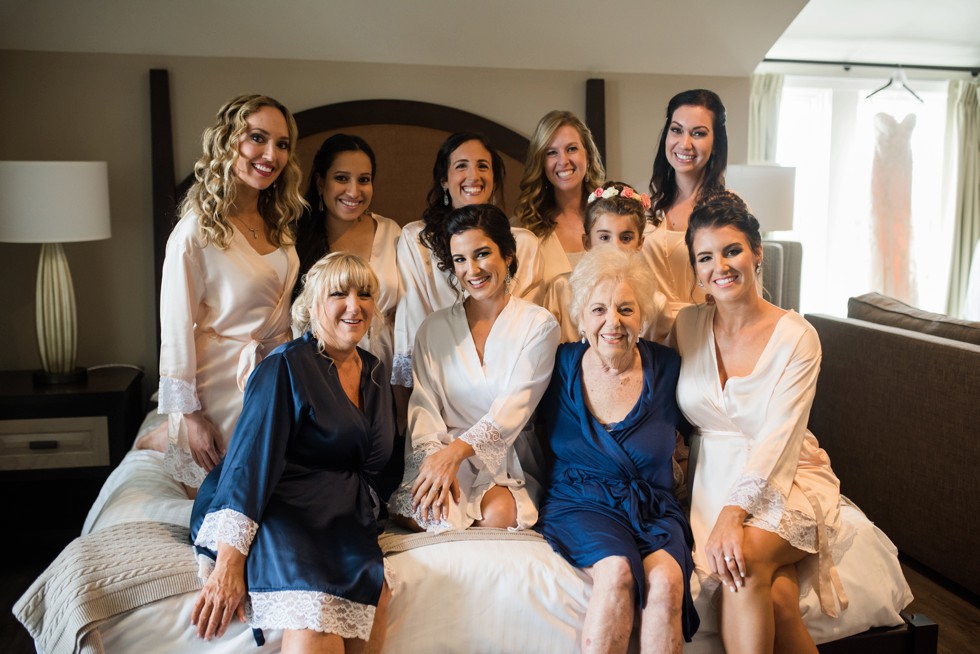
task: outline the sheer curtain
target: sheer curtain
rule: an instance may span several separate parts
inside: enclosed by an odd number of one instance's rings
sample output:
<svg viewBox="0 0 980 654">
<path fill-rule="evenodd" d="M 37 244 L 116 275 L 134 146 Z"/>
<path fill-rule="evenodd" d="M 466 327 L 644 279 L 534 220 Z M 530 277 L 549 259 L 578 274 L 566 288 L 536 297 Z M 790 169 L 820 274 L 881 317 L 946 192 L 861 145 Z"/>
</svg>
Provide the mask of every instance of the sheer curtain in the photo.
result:
<svg viewBox="0 0 980 654">
<path fill-rule="evenodd" d="M 823 78 L 786 76 L 783 87 L 777 143 L 776 163 L 796 167 L 796 199 L 793 231 L 777 233 L 770 238 L 801 241 L 804 250 L 801 292 L 801 311 L 845 315 L 847 298 L 874 290 L 871 174 L 875 148 L 875 115 L 884 113 L 900 123 L 913 114 L 915 123 L 910 142 L 912 164 L 909 259 L 916 272 L 912 287 L 920 308 L 944 312 L 948 282 L 951 221 L 942 211 L 942 175 L 947 103 L 947 82 L 909 81 L 922 103 L 899 86 L 865 98 L 884 83 L 884 78 Z"/>
<path fill-rule="evenodd" d="M 949 127 L 947 133 L 947 146 L 949 153 L 947 161 L 954 208 L 953 244 L 947 305 L 947 313 L 953 316 L 965 315 L 968 288 L 974 294 L 980 293 L 980 288 L 969 288 L 971 259 L 975 251 L 980 253 L 980 184 L 980 101 L 978 97 L 978 85 L 976 81 L 958 80 L 950 83 L 949 96 Z"/>
<path fill-rule="evenodd" d="M 748 163 L 775 162 L 777 145 L 779 114 L 784 79 L 781 74 L 756 74 L 751 77 L 748 136 Z"/>
</svg>

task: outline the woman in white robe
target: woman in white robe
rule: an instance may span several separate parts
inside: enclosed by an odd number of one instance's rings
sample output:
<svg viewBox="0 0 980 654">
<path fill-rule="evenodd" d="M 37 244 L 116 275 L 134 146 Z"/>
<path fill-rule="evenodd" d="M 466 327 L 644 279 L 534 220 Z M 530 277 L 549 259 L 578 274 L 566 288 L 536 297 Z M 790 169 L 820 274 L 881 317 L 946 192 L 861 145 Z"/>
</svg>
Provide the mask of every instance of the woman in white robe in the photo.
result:
<svg viewBox="0 0 980 654">
<path fill-rule="evenodd" d="M 559 336 L 557 323 L 545 309 L 508 294 L 508 279 L 517 270 L 516 245 L 504 213 L 492 205 L 472 205 L 451 213 L 435 249 L 444 268 L 450 269 L 469 297 L 429 316 L 418 332 L 413 360 L 415 386 L 409 403 L 405 474 L 401 485 L 394 493 L 388 506 L 404 526 L 436 532 L 478 526 L 524 529 L 535 524 L 541 489 L 541 452 L 530 423 L 533 412 L 549 383 Z"/>
<path fill-rule="evenodd" d="M 370 145 L 359 136 L 340 133 L 326 138 L 314 158 L 305 197 L 308 207 L 296 225 L 296 249 L 300 261 L 299 280 L 292 294 L 297 297 L 303 285 L 303 277 L 315 262 L 330 252 L 339 251 L 355 254 L 367 261 L 379 279 L 380 290 L 376 305 L 378 315 L 359 346 L 373 354 L 382 361 L 389 376 L 392 369 L 394 318 L 401 291 L 401 282 L 396 252 L 402 229 L 395 221 L 370 211 L 376 172 L 376 157 Z"/>
<path fill-rule="evenodd" d="M 541 118 L 530 141 L 514 221 L 537 236 L 544 263 L 542 286 L 539 296 L 543 298 L 555 278 L 570 273 L 585 251 L 582 239 L 585 234 L 584 219 L 588 195 L 604 182 L 605 170 L 589 129 L 576 115 L 567 111 L 553 110 Z"/>
<path fill-rule="evenodd" d="M 412 222 L 404 226 L 397 250 L 398 265 L 402 276 L 402 292 L 395 318 L 392 385 L 409 389 L 413 387 L 412 370 L 413 348 L 417 333 L 423 321 L 434 312 L 451 306 L 459 300 L 459 294 L 450 281 L 450 273 L 439 269 L 431 242 L 452 210 L 465 206 L 484 203 L 499 204 L 502 198 L 504 171 L 503 160 L 482 135 L 462 132 L 451 135 L 440 147 L 433 169 L 433 185 L 428 194 L 428 205 L 421 220 Z M 513 228 L 518 266 L 512 280 L 511 291 L 512 296 L 538 302 L 542 273 L 542 266 L 536 237 L 525 229 Z M 404 400 L 408 393 L 396 393 L 396 400 Z"/>
<path fill-rule="evenodd" d="M 216 124 L 204 132 L 203 154 L 195 166 L 196 180 L 181 206 L 181 218 L 167 243 L 161 290 L 161 343 L 158 411 L 168 415 L 168 422 L 136 445 L 165 451 L 164 468 L 189 488 L 197 488 L 207 474 L 223 457 L 242 408 L 244 388 L 250 374 L 264 354 L 290 339 L 290 294 L 297 278 L 298 260 L 292 243 L 291 226 L 301 213 L 303 201 L 299 191 L 300 171 L 295 156 L 297 129 L 289 110 L 269 97 L 252 95 L 234 98 L 218 111 Z"/>
<path fill-rule="evenodd" d="M 643 254 L 657 279 L 659 289 L 667 298 L 671 323 L 679 310 L 686 305 L 705 302 L 705 291 L 697 286 L 690 264 L 685 239 L 689 216 L 697 203 L 714 193 L 723 190 L 728 148 L 725 107 L 716 93 L 708 90 L 698 89 L 679 93 L 669 101 L 656 155 L 650 185 L 652 204 L 649 226 L 644 239 Z"/>
<path fill-rule="evenodd" d="M 695 541 L 695 564 L 705 592 L 716 590 L 718 579 L 729 592 L 721 592 L 720 627 L 726 651 L 772 652 L 775 638 L 783 651 L 817 652 L 799 610 L 800 584 L 804 582 L 816 588 L 823 614 L 836 618 L 846 610 L 846 635 L 875 626 L 879 606 L 850 606 L 835 560 L 835 552 L 849 579 L 860 578 L 863 583 L 897 589 L 890 597 L 909 597 L 895 554 L 884 537 L 850 543 L 841 534 L 856 532 L 854 527 L 841 521 L 843 515 L 856 522 L 867 521 L 858 511 L 842 512 L 839 482 L 831 468 L 829 458 L 806 427 L 819 373 L 820 347 L 816 332 L 800 315 L 777 308 L 760 297 L 756 288 L 762 253 L 758 223 L 737 195 L 721 192 L 698 206 L 689 218 L 688 241 L 697 281 L 714 296 L 714 304 L 689 306 L 678 314 L 674 333 L 682 362 L 677 394 L 680 408 L 701 436 L 701 445 L 694 474 L 690 519 Z M 890 607 L 892 615 L 905 606 Z"/>
</svg>

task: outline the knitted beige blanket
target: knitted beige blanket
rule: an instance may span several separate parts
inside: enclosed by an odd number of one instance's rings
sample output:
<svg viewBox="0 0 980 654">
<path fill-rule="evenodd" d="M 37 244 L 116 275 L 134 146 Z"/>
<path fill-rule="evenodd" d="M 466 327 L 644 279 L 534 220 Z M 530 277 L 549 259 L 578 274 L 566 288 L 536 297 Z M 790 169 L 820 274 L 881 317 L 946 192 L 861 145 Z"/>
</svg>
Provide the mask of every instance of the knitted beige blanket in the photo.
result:
<svg viewBox="0 0 980 654">
<path fill-rule="evenodd" d="M 87 654 L 103 654 L 102 642 L 97 627 L 100 622 L 158 600 L 199 589 L 202 585 L 197 576 L 197 566 L 187 527 L 155 522 L 128 522 L 80 537 L 71 542 L 16 603 L 13 612 L 42 650 L 49 653 L 76 652 Z"/>
</svg>

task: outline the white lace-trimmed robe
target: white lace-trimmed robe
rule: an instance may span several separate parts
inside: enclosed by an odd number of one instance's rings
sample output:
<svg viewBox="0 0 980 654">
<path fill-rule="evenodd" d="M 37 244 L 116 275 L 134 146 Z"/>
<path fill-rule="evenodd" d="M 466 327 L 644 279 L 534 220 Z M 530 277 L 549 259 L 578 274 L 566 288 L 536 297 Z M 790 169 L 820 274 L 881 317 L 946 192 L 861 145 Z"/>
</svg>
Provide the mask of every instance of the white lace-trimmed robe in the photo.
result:
<svg viewBox="0 0 980 654">
<path fill-rule="evenodd" d="M 493 324 L 485 345 L 483 364 L 479 359 L 461 302 L 430 315 L 419 330 L 413 359 L 415 382 L 408 409 L 408 438 L 406 442 L 406 468 L 403 482 L 393 495 L 389 505 L 393 513 L 413 518 L 430 532 L 463 529 L 482 517 L 480 507 L 484 493 L 494 485 L 508 488 L 516 500 L 519 530 L 534 525 L 541 491 L 542 454 L 529 420 L 550 381 L 559 337 L 558 325 L 547 310 L 513 296 Z M 411 488 L 425 455 L 445 447 L 460 437 L 474 448 L 476 453 L 459 467 L 460 503 L 451 502 L 448 521 L 412 512 Z"/>
<path fill-rule="evenodd" d="M 412 352 L 417 333 L 423 321 L 433 312 L 452 306 L 460 300 L 460 296 L 449 280 L 449 273 L 441 271 L 433 253 L 419 241 L 419 235 L 424 227 L 423 221 L 415 221 L 403 227 L 397 250 L 397 258 L 402 277 L 402 293 L 395 317 L 394 340 L 394 352 L 392 368 L 392 384 L 407 387 L 412 387 Z M 518 267 L 510 288 L 512 296 L 534 302 L 539 301 L 543 264 L 538 250 L 536 237 L 529 231 L 515 226 L 512 231 L 515 238 Z"/>
<path fill-rule="evenodd" d="M 739 506 L 749 513 L 746 524 L 776 533 L 795 548 L 819 555 L 819 578 L 815 584 L 825 613 L 835 615 L 832 586 L 837 585 L 829 547 L 840 526 L 840 484 L 830 466 L 829 458 L 807 427 L 819 370 L 821 351 L 816 331 L 799 315 L 790 311 L 782 316 L 750 375 L 728 379 L 723 390 L 720 382 L 713 328 L 714 305 L 696 305 L 683 309 L 676 318 L 675 332 L 682 363 L 677 393 L 680 409 L 703 437 L 693 480 L 690 520 L 695 540 L 694 556 L 696 567 L 707 576 L 709 569 L 703 550 L 723 506 Z M 846 596 L 836 587 L 841 602 L 846 607 Z"/>
<path fill-rule="evenodd" d="M 236 229 L 227 249 L 221 250 L 212 243 L 202 248 L 196 215 L 190 212 L 178 222 L 168 240 L 161 284 L 161 342 L 158 411 L 169 415 L 169 445 L 165 458 L 165 469 L 179 481 L 194 487 L 199 487 L 206 474 L 191 458 L 184 415 L 200 409 L 216 427 L 226 448 L 242 408 L 244 388 L 249 375 L 265 353 L 290 340 L 290 295 L 298 273 L 298 258 L 292 245 L 288 245 L 269 255 L 259 255 Z M 286 275 L 282 279 L 269 258 L 286 256 Z"/>
</svg>

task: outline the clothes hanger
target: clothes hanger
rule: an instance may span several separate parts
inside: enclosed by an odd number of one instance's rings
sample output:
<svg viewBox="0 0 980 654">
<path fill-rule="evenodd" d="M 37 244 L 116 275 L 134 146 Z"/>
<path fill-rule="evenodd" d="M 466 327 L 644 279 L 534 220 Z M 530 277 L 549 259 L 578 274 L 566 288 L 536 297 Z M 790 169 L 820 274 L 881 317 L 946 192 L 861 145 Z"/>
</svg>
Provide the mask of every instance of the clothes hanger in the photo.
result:
<svg viewBox="0 0 980 654">
<path fill-rule="evenodd" d="M 865 99 L 869 99 L 880 92 L 890 87 L 896 83 L 898 84 L 920 102 L 924 102 L 924 100 L 919 96 L 907 85 L 907 78 L 904 70 L 899 66 L 886 83 L 882 86 L 876 89 L 867 95 Z"/>
</svg>

